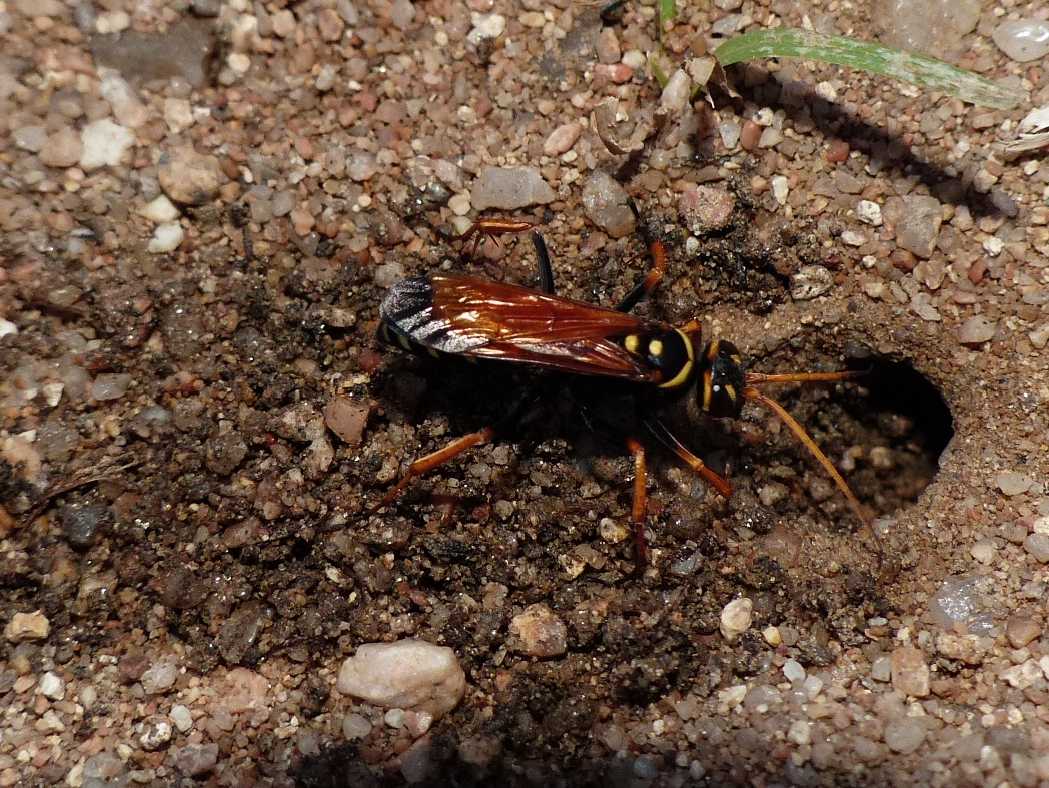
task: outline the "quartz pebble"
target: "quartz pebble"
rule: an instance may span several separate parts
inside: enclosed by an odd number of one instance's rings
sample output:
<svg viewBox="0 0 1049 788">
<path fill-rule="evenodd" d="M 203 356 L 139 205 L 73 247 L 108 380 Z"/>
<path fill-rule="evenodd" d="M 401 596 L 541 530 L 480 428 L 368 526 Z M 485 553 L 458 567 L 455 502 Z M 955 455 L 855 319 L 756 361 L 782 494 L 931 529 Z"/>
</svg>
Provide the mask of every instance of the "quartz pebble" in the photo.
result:
<svg viewBox="0 0 1049 788">
<path fill-rule="evenodd" d="M 555 193 L 542 177 L 537 169 L 530 167 L 484 167 L 472 187 L 470 195 L 470 202 L 474 209 L 480 211 L 490 208 L 496 208 L 502 210 L 512 210 L 538 204 L 546 204 L 551 202 L 557 197 Z"/>
<path fill-rule="evenodd" d="M 65 696 L 65 683 L 63 679 L 56 674 L 49 671 L 44 674 L 41 678 L 38 685 L 38 692 L 51 700 L 62 700 Z"/>
<path fill-rule="evenodd" d="M 372 731 L 372 724 L 362 715 L 355 713 L 344 716 L 342 724 L 342 732 L 345 739 L 350 740 L 363 739 Z"/>
<path fill-rule="evenodd" d="M 751 599 L 744 597 L 730 601 L 723 609 L 720 618 L 720 631 L 724 638 L 731 643 L 750 627 L 752 620 L 753 603 Z"/>
<path fill-rule="evenodd" d="M 942 222 L 942 209 L 938 200 L 932 196 L 910 195 L 903 198 L 903 211 L 896 228 L 896 241 L 900 247 L 922 258 L 930 257 L 935 247 Z"/>
<path fill-rule="evenodd" d="M 43 640 L 48 637 L 50 630 L 50 622 L 39 610 L 31 613 L 15 613 L 5 628 L 4 635 L 9 642 L 16 643 L 33 640 Z"/>
<path fill-rule="evenodd" d="M 1037 19 L 1021 19 L 1017 20 L 1006 20 L 999 24 L 991 34 L 996 45 L 1011 59 L 1018 62 L 1027 62 L 1040 59 L 1049 54 L 1049 22 Z"/>
<path fill-rule="evenodd" d="M 156 254 L 167 253 L 175 250 L 182 243 L 185 233 L 179 222 L 171 222 L 158 225 L 155 229 L 154 233 L 147 246 L 148 252 Z"/>
<path fill-rule="evenodd" d="M 567 629 L 563 621 L 545 604 L 539 603 L 530 606 L 510 620 L 507 648 L 519 653 L 542 658 L 561 656 L 567 651 Z"/>
<path fill-rule="evenodd" d="M 992 339 L 997 329 L 997 324 L 982 315 L 976 315 L 967 319 L 958 330 L 959 341 L 963 344 L 970 346 L 978 346 Z"/>
<path fill-rule="evenodd" d="M 806 672 L 804 668 L 800 663 L 793 659 L 788 659 L 784 664 L 782 670 L 785 677 L 792 683 L 797 682 L 799 683 L 804 681 L 806 677 Z"/>
<path fill-rule="evenodd" d="M 583 188 L 582 198 L 584 210 L 588 219 L 614 238 L 624 237 L 634 231 L 635 219 L 627 203 L 628 196 L 622 185 L 605 172 L 597 171 L 588 178 Z"/>
<path fill-rule="evenodd" d="M 695 235 L 699 236 L 725 229 L 730 222 L 736 206 L 736 198 L 726 189 L 705 185 L 700 185 L 682 192 L 678 200 L 678 212 L 686 228 Z"/>
<path fill-rule="evenodd" d="M 343 661 L 336 686 L 339 692 L 379 706 L 426 711 L 438 719 L 457 705 L 465 692 L 465 675 L 454 653 L 450 648 L 437 646 L 421 640 L 407 639 L 391 643 L 372 643 L 360 645 L 354 656 Z"/>
<path fill-rule="evenodd" d="M 1029 534 L 1024 541 L 1024 547 L 1027 552 L 1038 561 L 1044 564 L 1049 562 L 1049 536 L 1041 534 Z"/>
<path fill-rule="evenodd" d="M 128 129 L 115 123 L 107 118 L 102 118 L 84 126 L 81 132 L 81 151 L 79 166 L 87 172 L 107 166 L 116 166 L 121 162 L 127 152 L 134 144 L 134 136 Z"/>
<path fill-rule="evenodd" d="M 83 150 L 80 136 L 71 126 L 60 130 L 49 136 L 40 151 L 40 161 L 47 166 L 58 168 L 67 168 L 75 166 L 80 160 Z"/>
<path fill-rule="evenodd" d="M 210 773 L 217 764 L 219 751 L 218 744 L 213 742 L 205 744 L 190 744 L 178 750 L 175 755 L 175 768 L 181 773 L 190 777 L 197 777 Z"/>
<path fill-rule="evenodd" d="M 178 210 L 166 195 L 161 194 L 140 209 L 139 213 L 146 218 L 158 224 L 174 222 L 179 216 Z"/>
<path fill-rule="evenodd" d="M 892 662 L 892 684 L 894 688 L 905 695 L 921 698 L 928 696 L 930 689 L 930 672 L 922 651 L 916 648 L 908 646 L 903 646 L 894 650 L 891 656 Z"/>
<path fill-rule="evenodd" d="M 909 717 L 904 717 L 890 722 L 885 726 L 884 735 L 885 742 L 894 753 L 907 754 L 914 752 L 921 746 L 924 741 L 926 733 L 925 727 L 921 720 Z"/>
<path fill-rule="evenodd" d="M 189 708 L 182 704 L 175 704 L 171 709 L 168 715 L 180 733 L 185 733 L 192 729 L 193 725 L 193 719 Z"/>
<path fill-rule="evenodd" d="M 543 153 L 548 156 L 558 156 L 568 151 L 574 146 L 582 131 L 582 125 L 577 122 L 571 122 L 560 126 L 551 133 L 544 143 Z"/>
<path fill-rule="evenodd" d="M 1022 494 L 1028 491 L 1034 483 L 1031 478 L 1021 473 L 1012 471 L 1003 471 L 996 476 L 995 483 L 998 489 L 1004 494 L 1011 497 Z"/>
<path fill-rule="evenodd" d="M 167 692 L 174 684 L 178 674 L 178 668 L 173 659 L 160 659 L 144 671 L 140 678 L 143 690 L 148 694 L 161 694 Z"/>
<path fill-rule="evenodd" d="M 197 153 L 191 146 L 184 146 L 163 155 L 158 170 L 158 179 L 162 189 L 175 202 L 188 205 L 203 205 L 215 197 L 220 185 L 220 172 L 219 161 L 215 156 Z"/>
</svg>

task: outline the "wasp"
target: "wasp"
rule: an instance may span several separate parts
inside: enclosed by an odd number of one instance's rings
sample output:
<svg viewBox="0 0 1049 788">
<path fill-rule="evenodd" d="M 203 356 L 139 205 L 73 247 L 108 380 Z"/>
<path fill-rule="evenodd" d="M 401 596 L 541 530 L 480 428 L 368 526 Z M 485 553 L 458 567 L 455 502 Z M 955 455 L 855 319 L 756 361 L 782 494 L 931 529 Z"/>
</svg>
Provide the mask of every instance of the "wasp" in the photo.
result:
<svg viewBox="0 0 1049 788">
<path fill-rule="evenodd" d="M 687 448 L 660 419 L 659 409 L 670 402 L 690 395 L 705 418 L 738 419 L 747 401 L 767 409 L 782 421 L 832 479 L 855 515 L 878 542 L 870 518 L 837 469 L 803 428 L 778 402 L 761 390 L 764 385 L 787 382 L 833 382 L 856 378 L 863 372 L 845 371 L 766 374 L 746 370 L 740 350 L 729 340 L 713 338 L 703 343 L 701 323 L 694 319 L 681 327 L 631 314 L 631 310 L 654 291 L 666 273 L 667 257 L 663 243 L 650 233 L 634 200 L 628 201 L 650 257 L 650 269 L 614 309 L 556 295 L 550 255 L 540 232 L 531 233 L 539 268 L 539 289 L 464 275 L 440 274 L 410 277 L 393 284 L 379 307 L 378 340 L 387 345 L 434 358 L 453 356 L 479 362 L 505 363 L 568 374 L 620 381 L 634 391 L 638 405 L 637 430 L 665 447 L 710 487 L 726 498 L 732 494 L 732 484 Z M 456 439 L 443 448 L 412 461 L 397 482 L 370 511 L 374 512 L 393 501 L 415 478 L 504 433 L 519 418 L 525 400 L 521 400 L 500 421 Z M 630 434 L 624 439 L 635 469 L 631 520 L 638 568 L 646 565 L 647 450 L 641 434 Z M 477 233 L 523 230 L 514 222 L 471 227 Z"/>
</svg>

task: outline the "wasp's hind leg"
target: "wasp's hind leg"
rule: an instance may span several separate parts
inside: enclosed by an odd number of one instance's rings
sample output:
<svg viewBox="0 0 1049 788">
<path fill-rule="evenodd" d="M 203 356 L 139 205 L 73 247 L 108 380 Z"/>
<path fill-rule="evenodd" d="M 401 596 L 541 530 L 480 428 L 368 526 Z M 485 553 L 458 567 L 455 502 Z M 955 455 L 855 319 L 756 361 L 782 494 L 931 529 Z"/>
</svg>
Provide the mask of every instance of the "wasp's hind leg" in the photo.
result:
<svg viewBox="0 0 1049 788">
<path fill-rule="evenodd" d="M 450 461 L 474 447 L 488 443 L 494 438 L 518 422 L 528 406 L 535 402 L 536 398 L 532 393 L 517 400 L 498 422 L 458 438 L 442 448 L 413 461 L 400 479 L 383 497 L 380 501 L 368 509 L 368 514 L 373 514 L 396 499 L 413 480 L 430 471 Z"/>
<path fill-rule="evenodd" d="M 538 231 L 532 232 L 532 240 L 537 254 L 539 271 L 540 285 L 540 289 L 545 293 L 551 295 L 555 294 L 555 285 L 551 262 L 548 250 L 543 237 Z"/>
<path fill-rule="evenodd" d="M 631 518 L 634 540 L 636 565 L 635 570 L 640 574 L 648 563 L 648 547 L 644 529 L 647 517 L 647 471 L 646 452 L 644 446 L 634 438 L 628 438 L 626 442 L 627 448 L 633 457 L 635 465 L 635 474 Z"/>
<path fill-rule="evenodd" d="M 661 241 L 653 237 L 647 225 L 643 220 L 636 203 L 633 199 L 629 197 L 628 204 L 634 214 L 638 230 L 646 244 L 651 262 L 651 268 L 626 297 L 616 307 L 617 311 L 625 312 L 629 311 L 652 292 L 658 285 L 664 276 L 666 265 L 666 254 L 664 245 Z"/>
</svg>

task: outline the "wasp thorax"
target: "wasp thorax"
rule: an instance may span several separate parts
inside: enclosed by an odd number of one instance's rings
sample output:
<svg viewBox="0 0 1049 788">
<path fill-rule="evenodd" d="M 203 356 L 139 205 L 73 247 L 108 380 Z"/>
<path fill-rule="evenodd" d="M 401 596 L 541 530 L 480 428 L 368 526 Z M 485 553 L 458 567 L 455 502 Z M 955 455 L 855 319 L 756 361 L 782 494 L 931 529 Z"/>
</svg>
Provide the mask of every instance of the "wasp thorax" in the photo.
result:
<svg viewBox="0 0 1049 788">
<path fill-rule="evenodd" d="M 712 340 L 706 347 L 700 360 L 700 384 L 697 392 L 704 412 L 716 418 L 738 418 L 742 409 L 744 380 L 743 359 L 735 345 L 730 342 L 722 340 Z"/>
</svg>

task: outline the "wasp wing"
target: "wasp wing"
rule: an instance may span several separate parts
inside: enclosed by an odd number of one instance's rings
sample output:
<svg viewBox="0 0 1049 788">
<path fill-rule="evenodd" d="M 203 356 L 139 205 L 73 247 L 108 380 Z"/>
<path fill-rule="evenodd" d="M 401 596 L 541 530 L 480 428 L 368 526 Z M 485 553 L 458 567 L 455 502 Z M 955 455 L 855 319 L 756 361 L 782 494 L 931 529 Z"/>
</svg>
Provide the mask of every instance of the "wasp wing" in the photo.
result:
<svg viewBox="0 0 1049 788">
<path fill-rule="evenodd" d="M 611 376 L 641 381 L 657 381 L 661 376 L 641 356 L 628 351 L 616 340 L 633 333 L 641 334 L 668 330 L 666 326 L 637 316 L 543 293 L 533 289 L 474 277 L 440 276 L 408 278 L 394 285 L 380 307 L 380 314 L 387 326 L 410 341 L 426 348 L 452 354 L 527 363 L 582 374 Z"/>
</svg>

